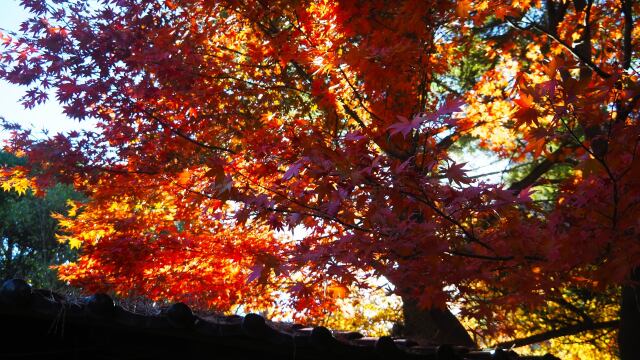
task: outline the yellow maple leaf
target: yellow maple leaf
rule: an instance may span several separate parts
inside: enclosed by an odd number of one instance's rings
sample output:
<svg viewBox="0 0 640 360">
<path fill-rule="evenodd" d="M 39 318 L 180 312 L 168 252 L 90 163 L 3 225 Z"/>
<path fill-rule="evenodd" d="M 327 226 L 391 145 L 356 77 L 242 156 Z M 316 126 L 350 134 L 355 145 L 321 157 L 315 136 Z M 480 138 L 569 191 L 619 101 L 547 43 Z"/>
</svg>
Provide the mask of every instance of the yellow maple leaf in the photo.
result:
<svg viewBox="0 0 640 360">
<path fill-rule="evenodd" d="M 11 190 L 11 186 L 8 181 L 4 181 L 0 186 L 1 186 L 3 190 L 7 192 Z"/>
<path fill-rule="evenodd" d="M 69 237 L 71 238 L 68 238 L 68 242 L 71 249 L 73 249 L 80 248 L 82 241 L 77 238 L 73 237 Z"/>
<path fill-rule="evenodd" d="M 28 179 L 24 178 L 17 178 L 19 179 L 15 179 L 13 186 L 16 192 L 20 195 L 25 195 L 26 191 L 30 186 L 30 182 Z"/>
</svg>

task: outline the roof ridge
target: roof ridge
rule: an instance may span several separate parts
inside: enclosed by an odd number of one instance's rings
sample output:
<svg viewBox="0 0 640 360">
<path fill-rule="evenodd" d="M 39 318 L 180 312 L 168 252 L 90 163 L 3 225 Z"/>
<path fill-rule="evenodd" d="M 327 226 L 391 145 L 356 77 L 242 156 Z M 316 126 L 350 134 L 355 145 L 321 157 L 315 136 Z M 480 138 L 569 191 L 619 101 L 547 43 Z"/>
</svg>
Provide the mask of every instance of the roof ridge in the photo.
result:
<svg viewBox="0 0 640 360">
<path fill-rule="evenodd" d="M 100 351 L 114 351 L 122 357 L 128 357 L 127 351 L 141 352 L 140 348 L 151 347 L 169 347 L 172 351 L 181 351 L 201 355 L 217 351 L 233 358 L 243 358 L 250 355 L 264 358 L 325 359 L 431 359 L 435 360 L 494 359 L 558 359 L 548 354 L 543 357 L 518 356 L 515 352 L 501 349 L 481 350 L 443 344 L 438 346 L 420 346 L 408 339 L 385 336 L 374 338 L 364 336 L 360 333 L 327 329 L 321 326 L 309 327 L 293 324 L 289 328 L 283 327 L 281 323 L 269 321 L 259 314 L 250 313 L 243 316 L 234 315 L 217 318 L 195 314 L 188 305 L 180 302 L 172 304 L 156 314 L 137 314 L 120 306 L 107 294 L 99 293 L 69 302 L 63 295 L 40 289 L 33 289 L 25 280 L 11 279 L 4 282 L 0 290 L 0 319 L 16 330 L 16 338 L 21 330 L 29 334 L 41 333 L 41 338 L 31 340 L 47 343 L 50 348 L 75 349 L 88 344 L 95 347 L 103 340 L 90 336 L 91 331 L 109 339 L 109 347 Z M 171 343 L 183 344 L 184 348 L 170 347 Z M 68 342 L 83 339 L 76 347 Z M 48 327 L 46 333 L 33 330 Z M 123 334 L 141 339 L 137 342 Z M 0 357 L 6 349 L 0 346 Z"/>
</svg>

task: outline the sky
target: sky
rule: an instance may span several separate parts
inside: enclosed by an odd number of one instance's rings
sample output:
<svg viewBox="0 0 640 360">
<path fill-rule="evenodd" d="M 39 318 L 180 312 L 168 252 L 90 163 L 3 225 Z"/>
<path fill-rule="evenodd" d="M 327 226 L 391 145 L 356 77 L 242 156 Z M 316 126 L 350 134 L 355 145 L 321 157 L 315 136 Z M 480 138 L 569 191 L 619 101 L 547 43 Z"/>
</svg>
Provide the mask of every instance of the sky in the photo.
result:
<svg viewBox="0 0 640 360">
<path fill-rule="evenodd" d="M 45 104 L 39 105 L 32 109 L 25 109 L 20 103 L 20 99 L 26 89 L 25 87 L 10 84 L 4 81 L 0 80 L 0 116 L 11 122 L 16 122 L 21 124 L 26 128 L 30 128 L 34 129 L 34 135 L 41 135 L 43 130 L 47 130 L 51 134 L 90 127 L 88 123 L 80 124 L 78 121 L 70 119 L 63 114 L 61 105 L 57 103 L 53 97 Z M 0 28 L 2 32 L 16 31 L 19 27 L 21 22 L 28 17 L 28 13 L 20 7 L 19 0 L 0 0 Z M 0 128 L 0 139 L 4 139 L 9 135 Z"/>
</svg>

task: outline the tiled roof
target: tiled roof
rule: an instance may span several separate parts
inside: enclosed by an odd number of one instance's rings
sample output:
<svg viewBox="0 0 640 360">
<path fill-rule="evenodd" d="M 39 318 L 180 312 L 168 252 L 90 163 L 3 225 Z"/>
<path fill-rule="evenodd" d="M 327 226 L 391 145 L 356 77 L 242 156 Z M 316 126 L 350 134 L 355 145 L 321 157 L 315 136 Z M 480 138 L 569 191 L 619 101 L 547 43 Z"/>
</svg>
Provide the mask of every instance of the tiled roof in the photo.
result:
<svg viewBox="0 0 640 360">
<path fill-rule="evenodd" d="M 324 360 L 393 359 L 457 360 L 468 359 L 549 359 L 557 359 L 549 354 L 543 357 L 528 357 L 504 350 L 484 351 L 445 345 L 424 348 L 409 340 L 387 337 L 369 338 L 355 332 L 331 331 L 324 327 L 306 328 L 298 325 L 269 322 L 259 315 L 205 317 L 194 315 L 189 307 L 182 303 L 175 303 L 158 315 L 143 315 L 130 312 L 119 306 L 106 294 L 96 294 L 78 301 L 68 301 L 65 297 L 46 290 L 35 290 L 23 280 L 13 279 L 5 282 L 0 290 L 0 324 L 6 334 L 1 336 L 0 359 L 217 359 L 320 359 Z"/>
</svg>

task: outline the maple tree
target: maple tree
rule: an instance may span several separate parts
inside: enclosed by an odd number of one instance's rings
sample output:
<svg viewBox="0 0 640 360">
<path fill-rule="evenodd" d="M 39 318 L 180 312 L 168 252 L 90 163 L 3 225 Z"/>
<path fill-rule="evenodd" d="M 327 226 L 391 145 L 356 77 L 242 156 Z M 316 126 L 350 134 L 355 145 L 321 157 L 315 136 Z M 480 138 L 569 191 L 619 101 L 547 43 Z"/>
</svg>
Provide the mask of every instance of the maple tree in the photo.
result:
<svg viewBox="0 0 640 360">
<path fill-rule="evenodd" d="M 58 267 L 61 278 L 90 290 L 112 290 L 183 301 L 209 308 L 260 308 L 289 302 L 301 316 L 320 316 L 353 286 L 366 286 L 366 277 L 383 275 L 405 302 L 405 326 L 412 329 L 422 309 L 438 309 L 453 301 L 461 307 L 463 316 L 491 323 L 523 309 L 541 307 L 576 287 L 600 294 L 622 286 L 621 356 L 632 359 L 639 351 L 633 340 L 639 257 L 640 166 L 636 156 L 639 139 L 638 27 L 634 26 L 640 5 L 629 0 L 521 1 L 357 1 L 123 0 L 103 2 L 22 0 L 34 16 L 23 24 L 21 34 L 4 34 L 0 76 L 11 83 L 26 85 L 25 106 L 35 106 L 53 93 L 72 119 L 98 119 L 97 129 L 38 140 L 17 129 L 7 149 L 27 154 L 29 166 L 2 170 L 7 187 L 27 182 L 39 190 L 56 181 L 72 183 L 91 199 L 61 222 L 70 246 L 82 248 L 79 261 Z M 479 146 L 528 172 L 513 181 L 496 184 L 468 175 L 465 164 L 452 160 L 451 146 L 467 143 Z M 597 329 L 598 323 L 589 317 L 580 318 L 573 332 Z"/>
</svg>

